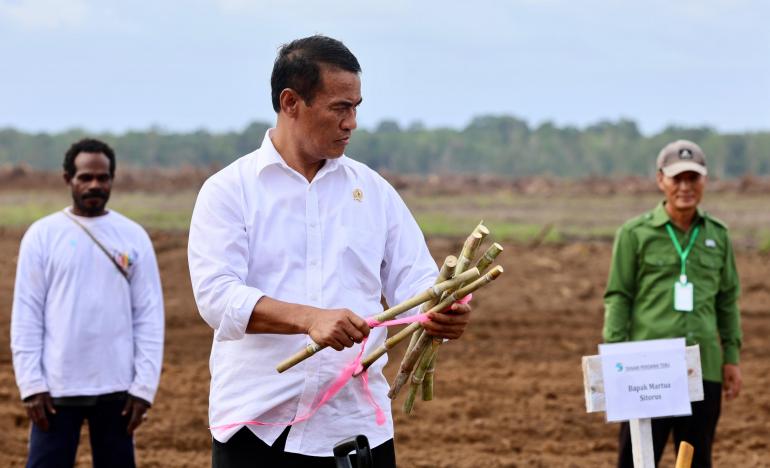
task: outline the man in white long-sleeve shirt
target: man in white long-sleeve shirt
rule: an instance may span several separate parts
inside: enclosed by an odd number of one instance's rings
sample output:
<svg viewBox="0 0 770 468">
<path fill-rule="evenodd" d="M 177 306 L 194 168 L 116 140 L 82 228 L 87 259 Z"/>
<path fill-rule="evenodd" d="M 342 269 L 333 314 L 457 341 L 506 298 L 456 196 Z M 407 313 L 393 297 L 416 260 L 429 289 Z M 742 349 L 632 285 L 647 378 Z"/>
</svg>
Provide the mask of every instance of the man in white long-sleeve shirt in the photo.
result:
<svg viewBox="0 0 770 468">
<path fill-rule="evenodd" d="M 268 131 L 259 149 L 241 158 L 206 181 L 199 194 L 192 218 L 189 242 L 189 263 L 194 293 L 201 316 L 215 331 L 210 363 L 212 377 L 209 414 L 213 437 L 212 460 L 214 467 L 297 466 L 335 466 L 331 456 L 334 443 L 360 433 L 370 438 L 376 467 L 395 467 L 392 421 L 382 358 L 369 368 L 369 384 L 375 401 L 387 412 L 387 422 L 378 427 L 374 412 L 356 378 L 308 419 L 287 428 L 279 424 L 307 414 L 344 366 L 354 359 L 358 350 L 350 348 L 367 336 L 369 350 L 383 343 L 387 333 L 382 327 L 370 330 L 364 318 L 382 311 L 381 294 L 389 304 L 397 304 L 432 285 L 437 271 L 418 226 L 396 191 L 374 171 L 342 154 L 356 126 L 356 107 L 361 103 L 359 62 L 341 42 L 324 36 L 312 36 L 283 45 L 275 62 L 271 79 L 273 106 L 278 115 L 276 127 Z M 433 315 L 425 327 L 431 335 L 457 339 L 469 321 L 470 306 L 455 304 L 452 310 Z M 282 374 L 276 373 L 275 364 L 312 342 L 330 347 Z M 223 428 L 218 426 L 253 420 L 280 425 L 239 425 Z"/>
<path fill-rule="evenodd" d="M 31 421 L 28 467 L 73 467 L 83 421 L 88 420 L 93 463 L 97 467 L 134 467 L 133 432 L 143 421 L 156 393 L 161 369 L 164 326 L 162 293 L 156 260 L 150 238 L 140 226 L 116 212 L 106 209 L 115 172 L 115 154 L 109 146 L 99 140 L 85 139 L 71 145 L 64 158 L 64 179 L 72 191 L 73 206 L 36 221 L 24 235 L 19 253 L 11 323 L 11 344 L 16 381 Z"/>
</svg>

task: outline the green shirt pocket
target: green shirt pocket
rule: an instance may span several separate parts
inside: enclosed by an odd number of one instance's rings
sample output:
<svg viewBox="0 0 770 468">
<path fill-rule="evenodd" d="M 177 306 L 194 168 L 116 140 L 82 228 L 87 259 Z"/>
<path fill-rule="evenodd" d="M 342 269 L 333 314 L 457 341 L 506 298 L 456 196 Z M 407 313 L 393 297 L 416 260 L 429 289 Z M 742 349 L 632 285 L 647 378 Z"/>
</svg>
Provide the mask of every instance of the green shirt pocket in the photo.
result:
<svg viewBox="0 0 770 468">
<path fill-rule="evenodd" d="M 718 273 L 721 269 L 724 263 L 724 260 L 721 256 L 712 254 L 700 253 L 698 256 L 698 262 L 700 266 L 706 269 L 715 271 Z"/>
<path fill-rule="evenodd" d="M 648 253 L 643 256 L 643 266 L 648 268 L 657 269 L 667 269 L 673 266 L 678 267 L 680 262 L 678 257 L 675 255 L 655 253 Z"/>
<path fill-rule="evenodd" d="M 642 262 L 638 271 L 637 284 L 638 300 L 642 298 L 642 302 L 652 299 L 654 297 L 664 297 L 668 298 L 669 289 L 673 292 L 673 283 L 679 277 L 680 269 L 680 261 L 677 255 L 674 253 L 665 254 L 657 252 L 648 252 L 643 255 Z"/>
<path fill-rule="evenodd" d="M 706 301 L 711 304 L 719 290 L 719 286 L 724 265 L 724 258 L 717 254 L 698 252 L 694 259 L 688 262 L 688 278 L 695 285 L 696 291 L 696 304 Z"/>
</svg>

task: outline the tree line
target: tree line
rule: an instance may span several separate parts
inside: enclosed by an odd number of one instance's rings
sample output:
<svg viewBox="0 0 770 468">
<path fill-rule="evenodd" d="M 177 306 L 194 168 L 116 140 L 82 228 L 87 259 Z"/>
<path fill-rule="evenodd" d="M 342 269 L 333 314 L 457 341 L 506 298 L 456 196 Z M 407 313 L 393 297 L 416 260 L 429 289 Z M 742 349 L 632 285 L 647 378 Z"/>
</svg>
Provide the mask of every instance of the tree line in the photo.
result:
<svg viewBox="0 0 770 468">
<path fill-rule="evenodd" d="M 493 174 L 510 177 L 545 175 L 560 177 L 580 177 L 618 175 L 649 175 L 653 173 L 655 157 L 664 144 L 677 139 L 688 139 L 700 144 L 706 153 L 711 175 L 722 178 L 770 174 L 770 131 L 743 133 L 721 133 L 708 127 L 690 128 L 671 126 L 656 134 L 647 136 L 641 133 L 636 123 L 630 120 L 603 121 L 581 129 L 571 126 L 560 127 L 547 122 L 535 127 L 516 117 L 487 115 L 475 118 L 463 129 L 440 128 L 428 129 L 418 123 L 403 128 L 393 121 L 383 121 L 373 130 L 356 130 L 345 153 L 377 170 L 408 174 L 449 173 Z M 156 128 L 119 134 L 93 134 L 78 129 L 56 133 L 28 133 L 8 128 L 0 130 L 0 165 L 24 164 L 37 169 L 60 169 L 64 152 L 73 141 L 89 135 L 105 140 L 116 149 L 120 163 L 138 167 L 221 167 L 259 147 L 269 124 L 255 121 L 240 132 L 213 133 L 203 130 L 187 133 L 175 133 Z"/>
</svg>

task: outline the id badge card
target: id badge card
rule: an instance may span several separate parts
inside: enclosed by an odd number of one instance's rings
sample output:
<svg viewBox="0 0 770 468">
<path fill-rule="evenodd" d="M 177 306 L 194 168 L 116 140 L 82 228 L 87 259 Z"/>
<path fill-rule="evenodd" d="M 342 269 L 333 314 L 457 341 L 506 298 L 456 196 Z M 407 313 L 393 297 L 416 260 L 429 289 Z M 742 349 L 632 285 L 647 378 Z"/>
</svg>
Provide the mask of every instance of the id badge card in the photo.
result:
<svg viewBox="0 0 770 468">
<path fill-rule="evenodd" d="M 687 312 L 693 311 L 694 295 L 694 288 L 692 283 L 688 282 L 686 277 L 682 276 L 675 284 L 674 291 L 674 308 L 676 311 Z"/>
</svg>

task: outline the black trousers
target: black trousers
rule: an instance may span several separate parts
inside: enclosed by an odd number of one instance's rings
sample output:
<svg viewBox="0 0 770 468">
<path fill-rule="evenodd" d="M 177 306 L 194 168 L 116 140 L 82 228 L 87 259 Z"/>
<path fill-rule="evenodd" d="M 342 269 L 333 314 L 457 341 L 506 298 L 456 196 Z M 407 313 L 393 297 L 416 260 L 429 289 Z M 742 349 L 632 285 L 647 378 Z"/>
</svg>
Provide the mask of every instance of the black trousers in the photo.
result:
<svg viewBox="0 0 770 468">
<path fill-rule="evenodd" d="M 652 430 L 653 446 L 656 466 L 659 462 L 671 432 L 673 432 L 675 452 L 679 449 L 680 442 L 685 441 L 693 445 L 694 449 L 692 468 L 708 468 L 712 466 L 711 462 L 712 448 L 715 432 L 721 409 L 721 395 L 722 387 L 721 383 L 704 381 L 704 401 L 692 402 L 692 415 L 687 417 L 658 418 L 652 420 Z M 629 423 L 622 423 L 620 430 L 618 468 L 633 468 L 633 459 Z"/>
<path fill-rule="evenodd" d="M 285 452 L 285 445 L 290 428 L 287 427 L 271 447 L 252 433 L 248 428 L 244 427 L 237 432 L 227 443 L 221 443 L 212 438 L 212 468 L 336 468 L 334 457 L 317 457 Z M 375 468 L 396 468 L 394 444 L 392 439 L 372 449 L 372 455 Z M 351 458 L 351 462 L 354 468 L 357 468 L 355 459 Z"/>
<path fill-rule="evenodd" d="M 94 468 L 131 468 L 135 466 L 133 438 L 127 434 L 128 416 L 121 415 L 126 400 L 107 399 L 85 406 L 61 406 L 55 403 L 56 414 L 46 414 L 49 421 L 49 430 L 45 433 L 32 423 L 27 468 L 70 468 L 74 466 L 82 425 L 87 419 L 89 426 L 89 434 Z"/>
</svg>

